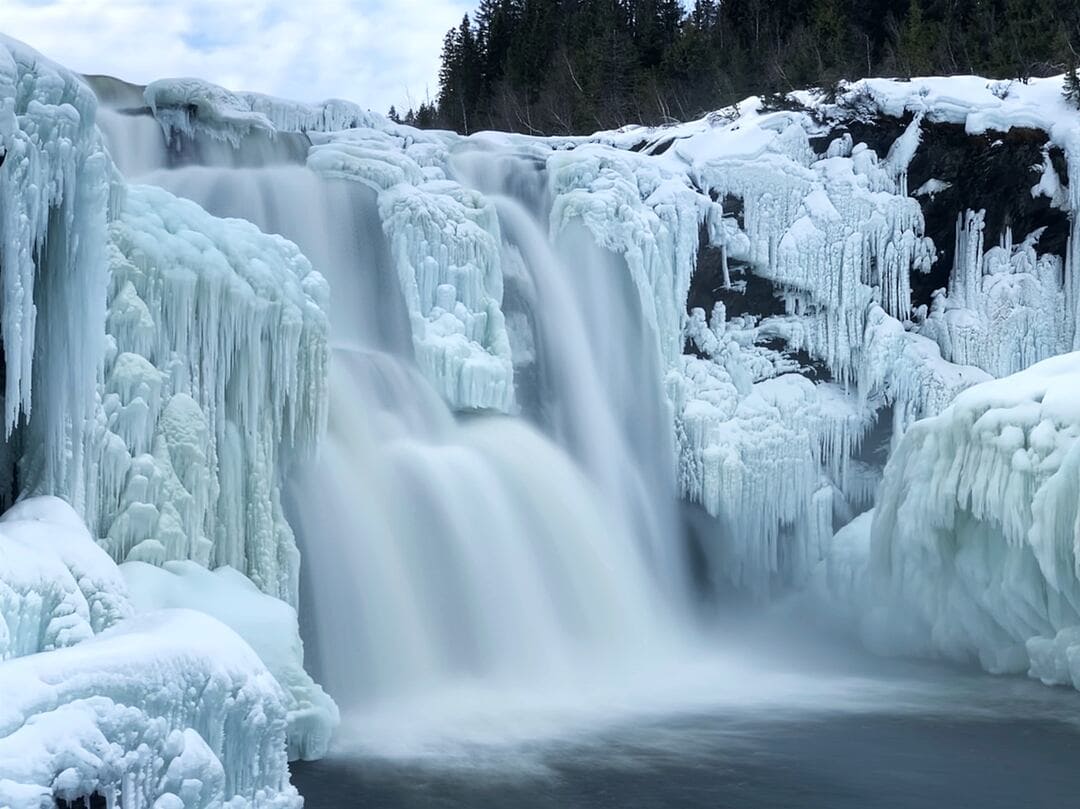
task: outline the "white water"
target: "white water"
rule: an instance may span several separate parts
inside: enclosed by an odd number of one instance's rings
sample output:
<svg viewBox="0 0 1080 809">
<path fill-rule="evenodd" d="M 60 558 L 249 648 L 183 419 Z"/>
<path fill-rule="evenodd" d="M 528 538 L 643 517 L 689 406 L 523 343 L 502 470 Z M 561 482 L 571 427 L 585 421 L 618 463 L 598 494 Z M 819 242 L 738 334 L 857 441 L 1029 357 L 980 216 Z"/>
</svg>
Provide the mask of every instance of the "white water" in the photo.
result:
<svg viewBox="0 0 1080 809">
<path fill-rule="evenodd" d="M 105 127 L 113 152 L 135 177 L 197 201 L 214 215 L 243 217 L 295 241 L 331 284 L 333 355 L 329 430 L 319 459 L 296 474 L 290 489 L 290 513 L 303 553 L 302 613 L 307 617 L 308 660 L 316 675 L 360 727 L 388 714 L 409 722 L 448 694 L 482 695 L 454 703 L 460 707 L 483 703 L 510 725 L 525 702 L 541 709 L 623 676 L 638 695 L 653 670 L 687 646 L 679 595 L 684 586 L 676 518 L 670 426 L 658 368 L 640 358 L 655 356 L 622 260 L 598 248 L 582 228 L 553 245 L 547 236 L 544 176 L 530 163 L 509 157 L 475 183 L 515 192 L 498 200 L 508 278 L 507 312 L 516 311 L 535 348 L 535 361 L 519 368 L 524 416 L 454 416 L 413 365 L 407 315 L 386 252 L 373 192 L 345 181 L 324 181 L 278 152 L 268 166 L 257 167 L 264 153 L 226 158 L 217 146 L 186 145 L 179 159 L 166 153 L 164 142 L 145 117 L 113 114 Z"/>
</svg>

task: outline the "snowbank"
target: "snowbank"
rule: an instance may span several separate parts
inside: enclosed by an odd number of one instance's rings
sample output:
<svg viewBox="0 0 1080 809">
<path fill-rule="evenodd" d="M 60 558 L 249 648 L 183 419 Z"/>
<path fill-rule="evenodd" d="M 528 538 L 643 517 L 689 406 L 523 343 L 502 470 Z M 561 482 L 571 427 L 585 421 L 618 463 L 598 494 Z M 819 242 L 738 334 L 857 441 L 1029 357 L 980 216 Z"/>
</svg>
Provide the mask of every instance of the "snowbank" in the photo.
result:
<svg viewBox="0 0 1080 809">
<path fill-rule="evenodd" d="M 177 610 L 131 618 L 80 645 L 0 663 L 0 692 L 5 695 L 0 711 L 0 804 L 15 809 L 39 809 L 61 798 L 71 800 L 97 793 L 126 807 L 183 806 L 187 809 L 217 806 L 232 800 L 237 806 L 297 808 L 303 804 L 288 780 L 285 740 L 286 715 L 279 686 L 247 644 L 219 622 L 197 612 Z"/>
<path fill-rule="evenodd" d="M 303 673 L 294 612 L 287 605 L 260 593 L 237 573 L 183 572 L 205 587 L 191 587 L 186 595 L 200 610 L 161 610 L 171 595 L 164 583 L 152 599 L 136 586 L 130 599 L 125 577 L 141 583 L 178 577 L 163 570 L 125 576 L 90 536 L 75 510 L 56 497 L 25 499 L 0 517 L 0 695 L 0 806 L 37 808 L 98 793 L 125 806 L 211 807 L 235 800 L 237 806 L 298 807 L 301 802 L 288 781 L 286 735 L 294 733 L 296 754 L 317 752 L 325 744 L 326 720 L 337 713 L 332 704 Z M 256 640 L 278 678 L 242 638 L 207 612 L 228 612 L 232 602 L 234 623 Z M 279 680 L 292 690 L 283 693 Z"/>
<path fill-rule="evenodd" d="M 162 609 L 187 608 L 211 615 L 233 630 L 249 644 L 283 688 L 285 696 L 289 758 L 309 760 L 325 756 L 332 731 L 338 723 L 338 709 L 334 703 L 303 669 L 304 654 L 295 610 L 286 603 L 260 592 L 251 581 L 232 568 L 222 567 L 212 572 L 190 561 L 167 562 L 162 569 L 140 562 L 128 562 L 120 567 L 132 603 L 138 612 L 151 612 Z"/>
</svg>

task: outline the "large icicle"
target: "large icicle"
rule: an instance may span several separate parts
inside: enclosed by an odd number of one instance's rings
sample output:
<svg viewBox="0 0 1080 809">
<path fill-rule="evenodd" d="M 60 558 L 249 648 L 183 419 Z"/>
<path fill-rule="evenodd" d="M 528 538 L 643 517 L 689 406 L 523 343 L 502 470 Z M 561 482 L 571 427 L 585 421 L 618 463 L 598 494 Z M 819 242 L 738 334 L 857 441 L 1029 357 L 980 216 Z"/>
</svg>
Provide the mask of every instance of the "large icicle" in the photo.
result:
<svg viewBox="0 0 1080 809">
<path fill-rule="evenodd" d="M 44 490 L 62 492 L 83 504 L 90 481 L 83 448 L 92 419 L 96 383 L 101 370 L 106 282 L 105 235 L 111 168 L 94 123 L 96 99 L 85 83 L 20 43 L 0 36 L 0 223 L 0 286 L 3 300 L 0 329 L 5 361 L 4 400 L 4 432 L 9 438 L 22 417 L 31 422 L 26 444 L 35 449 L 32 467 L 22 474 Z"/>
<path fill-rule="evenodd" d="M 939 292 L 920 331 L 938 342 L 944 357 L 956 363 L 977 366 L 998 377 L 1017 372 L 1039 361 L 1072 348 L 1072 337 L 1068 322 L 1070 307 L 1062 281 L 1062 261 L 1057 255 L 1037 255 L 1036 248 L 1042 230 L 1032 233 L 1018 245 L 1013 245 L 1011 230 L 1006 229 L 1001 244 L 983 253 L 983 212 L 969 211 L 958 216 L 955 265 L 947 294 Z"/>
<path fill-rule="evenodd" d="M 310 451 L 325 423 L 328 322 L 324 311 L 328 298 L 325 281 L 289 241 L 264 234 L 245 221 L 215 219 L 196 205 L 151 187 L 130 187 L 110 230 L 112 287 L 108 326 L 111 339 L 103 401 L 108 437 L 101 459 L 103 484 L 96 522 L 114 558 L 160 563 L 169 559 L 192 559 L 204 565 L 231 565 L 247 574 L 262 590 L 296 604 L 298 555 L 280 504 L 280 482 L 294 454 Z"/>
</svg>

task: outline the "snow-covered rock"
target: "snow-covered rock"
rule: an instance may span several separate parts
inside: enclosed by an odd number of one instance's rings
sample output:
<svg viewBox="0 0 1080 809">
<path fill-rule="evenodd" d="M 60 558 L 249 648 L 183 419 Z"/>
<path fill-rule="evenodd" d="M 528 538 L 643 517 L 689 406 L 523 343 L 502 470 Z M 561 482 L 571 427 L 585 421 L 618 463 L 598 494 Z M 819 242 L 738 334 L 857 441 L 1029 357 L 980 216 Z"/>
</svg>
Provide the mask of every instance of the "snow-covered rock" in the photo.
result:
<svg viewBox="0 0 1080 809">
<path fill-rule="evenodd" d="M 273 133 L 278 131 L 329 132 L 375 125 L 386 119 L 351 102 L 335 99 L 318 104 L 306 104 L 249 92 L 234 92 L 200 79 L 179 78 L 157 80 L 146 86 L 143 96 L 146 103 L 162 127 L 169 142 L 178 135 L 192 136 L 196 131 L 228 142 L 234 147 L 255 130 Z"/>
<path fill-rule="evenodd" d="M 132 618 L 78 645 L 0 663 L 0 804 L 15 809 L 40 809 L 60 798 L 70 801 L 97 793 L 112 803 L 131 807 L 178 806 L 193 809 L 228 805 L 298 809 L 303 803 L 288 780 L 285 740 L 286 714 L 281 688 L 248 645 L 220 622 L 195 611 L 169 610 Z"/>
<path fill-rule="evenodd" d="M 938 416 L 912 424 L 889 461 L 872 518 L 865 516 L 835 536 L 828 564 L 829 585 L 842 602 L 850 602 L 861 617 L 862 636 L 876 648 L 890 652 L 930 654 L 980 662 L 989 672 L 1029 672 L 1048 683 L 1079 683 L 1077 629 L 1080 625 L 1080 566 L 1076 549 L 1080 540 L 1080 352 L 1045 360 L 1022 372 L 968 389 Z"/>
<path fill-rule="evenodd" d="M 301 802 L 288 782 L 287 753 L 316 754 L 322 750 L 337 709 L 304 674 L 294 611 L 287 605 L 261 593 L 234 570 L 213 574 L 189 563 L 177 573 L 155 570 L 120 570 L 91 537 L 81 519 L 68 504 L 53 496 L 24 499 L 0 518 L 0 695 L 0 806 L 33 809 L 98 794 L 123 806 L 150 807 L 163 800 L 187 807 L 210 807 L 234 800 L 237 806 L 298 807 Z M 220 613 L 261 648 L 257 654 L 240 635 L 212 616 Z M 203 586 L 168 587 L 182 575 Z M 185 599 L 194 609 L 160 609 Z"/>
<path fill-rule="evenodd" d="M 162 609 L 187 608 L 211 615 L 233 630 L 248 643 L 282 686 L 285 696 L 289 758 L 310 760 L 326 754 L 332 732 L 338 722 L 338 710 L 335 704 L 303 669 L 304 655 L 295 610 L 284 602 L 260 592 L 249 579 L 228 566 L 211 571 L 191 561 L 174 561 L 158 567 L 141 562 L 129 562 L 119 566 L 132 603 L 139 612 L 151 612 Z"/>
<path fill-rule="evenodd" d="M 67 503 L 54 497 L 40 497 L 22 501 L 0 517 L 0 660 L 26 655 L 73 645 L 131 615 L 133 611 L 117 568 L 105 552 L 91 540 L 82 521 Z"/>
</svg>

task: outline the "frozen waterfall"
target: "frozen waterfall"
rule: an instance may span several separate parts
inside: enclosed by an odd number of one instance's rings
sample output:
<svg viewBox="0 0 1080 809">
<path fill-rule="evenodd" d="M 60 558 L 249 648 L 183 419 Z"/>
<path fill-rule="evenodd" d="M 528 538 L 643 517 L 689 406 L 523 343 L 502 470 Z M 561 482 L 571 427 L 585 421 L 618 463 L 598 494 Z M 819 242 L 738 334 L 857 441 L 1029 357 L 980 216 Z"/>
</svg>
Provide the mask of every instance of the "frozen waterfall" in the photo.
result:
<svg viewBox="0 0 1080 809">
<path fill-rule="evenodd" d="M 486 154 L 475 147 L 449 160 L 463 200 L 471 186 L 487 193 L 481 231 L 464 230 L 464 238 L 491 239 L 500 263 L 505 334 L 514 355 L 515 401 L 510 408 L 461 407 L 455 415 L 436 384 L 442 369 L 417 363 L 429 344 L 416 339 L 416 328 L 439 328 L 441 315 L 415 312 L 411 289 L 426 297 L 423 277 L 403 274 L 392 204 L 380 188 L 342 171 L 323 171 L 313 156 L 306 167 L 281 144 L 265 159 L 266 142 L 241 141 L 230 157 L 200 132 L 170 147 L 144 116 L 112 116 L 104 129 L 136 161 L 133 177 L 193 200 L 215 216 L 243 218 L 294 241 L 331 284 L 330 424 L 317 460 L 299 469 L 287 493 L 286 509 L 303 553 L 301 604 L 313 672 L 347 712 L 363 712 L 434 689 L 486 682 L 486 688 L 567 688 L 592 671 L 667 658 L 684 641 L 685 565 L 677 544 L 675 458 L 655 328 L 643 317 L 623 257 L 599 247 L 584 227 L 549 236 L 550 202 L 543 165 L 493 145 Z M 456 287 L 435 284 L 431 304 L 455 313 L 469 284 L 467 262 L 492 260 L 453 243 L 441 248 L 429 238 L 406 246 L 440 260 L 461 252 Z"/>
<path fill-rule="evenodd" d="M 1063 108 L 1056 79 L 1003 89 L 974 78 L 858 82 L 834 98 L 796 92 L 782 105 L 758 98 L 690 123 L 562 138 L 418 131 L 341 101 L 307 105 L 182 79 L 139 87 L 103 77 L 84 79 L 0 37 L 0 267 L 6 422 L 0 479 L 0 523 L 0 679 L 28 696 L 0 709 L 0 759 L 23 761 L 28 738 L 49 754 L 0 785 L 0 803 L 103 793 L 138 806 L 298 806 L 286 759 L 323 757 L 331 745 L 393 751 L 424 740 L 518 737 L 635 712 L 807 698 L 820 684 L 773 677 L 748 651 L 718 637 L 717 608 L 790 598 L 884 651 L 948 657 L 1080 687 L 1076 366 L 1077 317 L 1080 119 Z M 1002 202 L 964 181 L 970 160 L 1011 178 L 1024 193 Z M 118 758 L 98 761 L 81 753 L 106 743 Z"/>
</svg>

